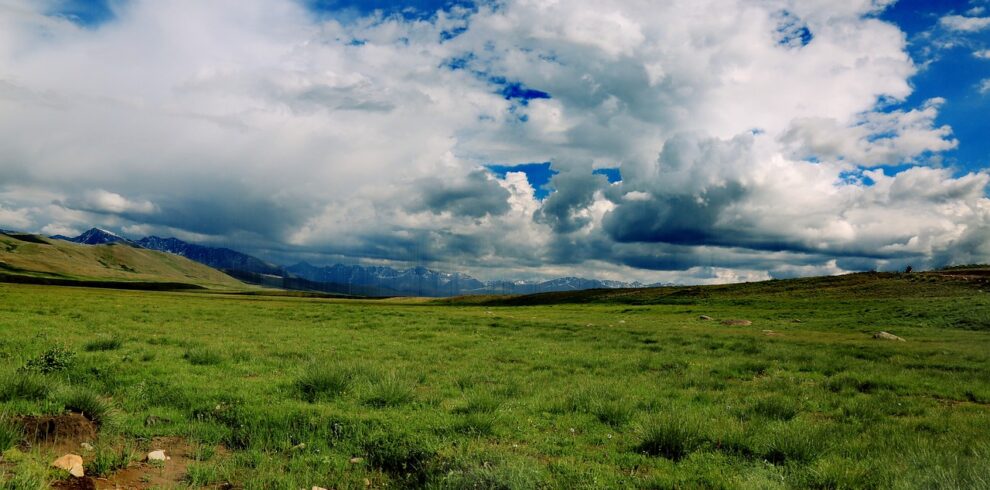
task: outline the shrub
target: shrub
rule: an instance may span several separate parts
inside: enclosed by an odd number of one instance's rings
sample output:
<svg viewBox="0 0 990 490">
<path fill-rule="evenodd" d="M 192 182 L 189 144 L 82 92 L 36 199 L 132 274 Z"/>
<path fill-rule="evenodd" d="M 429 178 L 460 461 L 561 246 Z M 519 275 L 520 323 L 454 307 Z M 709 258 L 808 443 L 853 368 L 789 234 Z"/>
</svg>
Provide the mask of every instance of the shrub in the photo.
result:
<svg viewBox="0 0 990 490">
<path fill-rule="evenodd" d="M 691 415 L 663 413 L 654 416 L 641 427 L 642 437 L 640 443 L 635 447 L 638 452 L 653 456 L 659 456 L 676 461 L 681 459 L 702 446 L 706 442 L 707 438 L 699 419 Z"/>
<path fill-rule="evenodd" d="M 21 369 L 22 372 L 31 371 L 47 374 L 66 370 L 71 366 L 75 358 L 75 353 L 67 348 L 60 346 L 53 346 L 38 356 L 30 359 L 27 362 Z"/>
<path fill-rule="evenodd" d="M 84 345 L 84 350 L 88 352 L 107 351 L 120 349 L 123 343 L 121 339 L 116 337 L 108 337 L 106 338 L 96 339 L 89 342 Z"/>
<path fill-rule="evenodd" d="M 354 377 L 354 371 L 338 366 L 316 366 L 296 380 L 293 386 L 299 397 L 304 400 L 311 403 L 331 400 L 345 393 L 351 385 Z"/>
</svg>

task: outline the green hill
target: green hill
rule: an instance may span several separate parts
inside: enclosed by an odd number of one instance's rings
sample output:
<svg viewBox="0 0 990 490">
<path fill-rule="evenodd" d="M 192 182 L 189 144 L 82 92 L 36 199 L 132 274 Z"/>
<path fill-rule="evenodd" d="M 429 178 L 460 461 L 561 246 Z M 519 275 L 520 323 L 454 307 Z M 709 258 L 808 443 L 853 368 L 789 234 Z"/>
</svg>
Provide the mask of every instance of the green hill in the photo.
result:
<svg viewBox="0 0 990 490">
<path fill-rule="evenodd" d="M 180 289 L 187 288 L 232 289 L 245 289 L 250 287 L 224 273 L 180 256 L 153 251 L 122 243 L 99 245 L 82 245 L 60 240 L 52 240 L 37 235 L 13 233 L 0 233 L 0 281 L 11 282 L 115 287 L 139 289 Z"/>
</svg>

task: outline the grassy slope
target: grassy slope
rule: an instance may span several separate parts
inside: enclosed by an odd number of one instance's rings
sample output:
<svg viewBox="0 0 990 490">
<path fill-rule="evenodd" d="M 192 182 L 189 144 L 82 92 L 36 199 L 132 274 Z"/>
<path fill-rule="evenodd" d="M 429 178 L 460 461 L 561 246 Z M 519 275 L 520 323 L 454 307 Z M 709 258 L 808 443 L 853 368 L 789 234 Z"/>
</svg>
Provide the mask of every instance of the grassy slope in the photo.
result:
<svg viewBox="0 0 990 490">
<path fill-rule="evenodd" d="M 236 483 L 247 488 L 364 488 L 367 480 L 374 486 L 548 488 L 988 488 L 990 480 L 990 296 L 969 285 L 922 275 L 860 275 L 710 288 L 647 291 L 586 304 L 545 304 L 524 307 L 446 305 L 427 302 L 379 302 L 112 291 L 0 284 L 0 414 L 53 413 L 62 410 L 74 389 L 98 395 L 113 408 L 97 449 L 130 444 L 146 450 L 149 437 L 177 434 L 215 454 L 196 465 L 189 480 Z M 15 369 L 58 343 L 78 353 L 72 368 L 37 378 L 46 391 L 17 390 Z M 909 339 L 904 343 L 872 340 L 871 333 L 884 329 Z M 729 327 L 718 319 L 752 319 L 752 326 Z M 149 414 L 172 422 L 145 426 Z M 47 461 L 37 452 L 25 461 Z M 32 472 L 24 461 L 16 469 Z"/>
<path fill-rule="evenodd" d="M 118 244 L 91 246 L 27 235 L 10 236 L 0 233 L 0 271 L 8 274 L 60 279 L 98 281 L 157 282 L 185 283 L 231 289 L 246 289 L 246 285 L 221 272 L 179 256 Z"/>
</svg>

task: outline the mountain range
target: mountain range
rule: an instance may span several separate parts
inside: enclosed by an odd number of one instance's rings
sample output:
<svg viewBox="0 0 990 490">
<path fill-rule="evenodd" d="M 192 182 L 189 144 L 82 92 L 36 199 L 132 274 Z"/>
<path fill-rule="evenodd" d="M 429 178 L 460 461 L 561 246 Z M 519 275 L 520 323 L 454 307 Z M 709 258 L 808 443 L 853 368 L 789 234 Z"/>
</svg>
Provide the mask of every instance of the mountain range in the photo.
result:
<svg viewBox="0 0 990 490">
<path fill-rule="evenodd" d="M 566 277 L 543 281 L 483 281 L 462 273 L 437 271 L 421 266 L 405 269 L 380 266 L 345 265 L 315 266 L 305 262 L 283 267 L 231 249 L 193 244 L 175 238 L 145 237 L 138 240 L 132 240 L 100 228 L 93 228 L 76 237 L 56 235 L 50 238 L 91 245 L 117 243 L 178 255 L 220 270 L 245 282 L 286 289 L 307 290 L 365 296 L 419 296 L 440 297 L 479 294 L 525 294 L 596 289 L 631 288 L 648 286 L 637 282 L 606 281 L 574 277 Z"/>
</svg>

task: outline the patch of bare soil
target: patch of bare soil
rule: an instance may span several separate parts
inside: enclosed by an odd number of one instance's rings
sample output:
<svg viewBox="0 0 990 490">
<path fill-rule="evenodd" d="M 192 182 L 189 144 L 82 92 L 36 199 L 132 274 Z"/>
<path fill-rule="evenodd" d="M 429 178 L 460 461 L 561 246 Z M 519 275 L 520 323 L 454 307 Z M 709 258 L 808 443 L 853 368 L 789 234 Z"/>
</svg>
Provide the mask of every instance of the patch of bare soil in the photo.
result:
<svg viewBox="0 0 990 490">
<path fill-rule="evenodd" d="M 78 453 L 83 442 L 91 442 L 95 439 L 97 432 L 97 426 L 78 412 L 52 416 L 25 416 L 19 419 L 24 429 L 25 441 L 29 446 L 39 446 L 52 449 L 56 453 L 60 454 L 69 452 Z"/>
<path fill-rule="evenodd" d="M 176 437 L 162 437 L 153 439 L 149 446 L 150 450 L 163 450 L 170 459 L 163 462 L 151 462 L 145 461 L 133 462 L 125 469 L 119 471 L 108 478 L 95 478 L 96 489 L 122 489 L 172 488 L 180 485 L 185 479 L 189 464 L 193 462 L 193 448 L 183 439 Z"/>
</svg>

